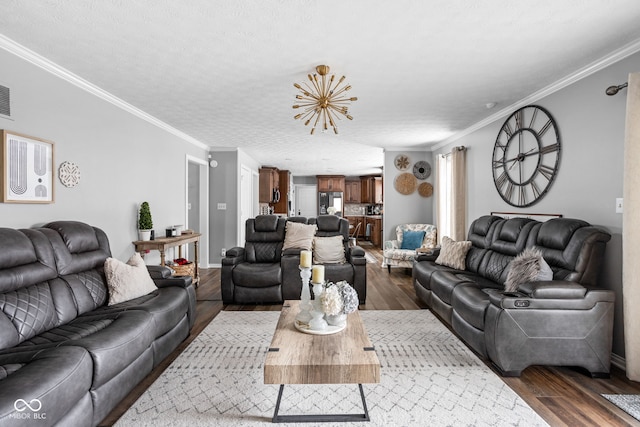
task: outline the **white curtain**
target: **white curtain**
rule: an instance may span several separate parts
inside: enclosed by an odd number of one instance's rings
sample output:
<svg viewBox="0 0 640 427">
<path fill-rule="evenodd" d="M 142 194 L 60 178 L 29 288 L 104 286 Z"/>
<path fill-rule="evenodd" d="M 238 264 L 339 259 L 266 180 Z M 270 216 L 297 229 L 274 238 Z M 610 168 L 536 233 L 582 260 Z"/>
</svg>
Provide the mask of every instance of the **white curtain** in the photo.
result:
<svg viewBox="0 0 640 427">
<path fill-rule="evenodd" d="M 628 378 L 634 381 L 640 381 L 640 334 L 638 330 L 640 323 L 640 270 L 640 213 L 640 195 L 638 190 L 640 186 L 640 73 L 629 74 L 627 97 L 627 102 L 624 159 L 624 177 L 623 252 L 623 295 L 626 374 Z"/>
<path fill-rule="evenodd" d="M 457 241 L 465 239 L 466 235 L 466 151 L 465 147 L 454 147 L 451 153 L 439 156 L 438 155 L 436 167 L 436 187 L 437 191 L 436 204 L 436 221 L 438 229 L 438 241 L 441 241 L 442 236 L 447 236 Z"/>
</svg>

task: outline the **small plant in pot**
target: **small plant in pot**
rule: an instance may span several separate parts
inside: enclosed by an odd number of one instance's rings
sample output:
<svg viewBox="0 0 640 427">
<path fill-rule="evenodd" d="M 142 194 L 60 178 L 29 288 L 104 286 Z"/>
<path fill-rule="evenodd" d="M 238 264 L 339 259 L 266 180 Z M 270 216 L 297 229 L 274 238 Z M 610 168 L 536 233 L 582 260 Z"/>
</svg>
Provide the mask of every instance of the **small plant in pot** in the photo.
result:
<svg viewBox="0 0 640 427">
<path fill-rule="evenodd" d="M 139 212 L 138 223 L 139 236 L 139 240 L 143 240 L 143 241 L 151 239 L 151 233 L 153 226 L 152 218 L 148 202 L 145 201 L 141 204 Z"/>
</svg>

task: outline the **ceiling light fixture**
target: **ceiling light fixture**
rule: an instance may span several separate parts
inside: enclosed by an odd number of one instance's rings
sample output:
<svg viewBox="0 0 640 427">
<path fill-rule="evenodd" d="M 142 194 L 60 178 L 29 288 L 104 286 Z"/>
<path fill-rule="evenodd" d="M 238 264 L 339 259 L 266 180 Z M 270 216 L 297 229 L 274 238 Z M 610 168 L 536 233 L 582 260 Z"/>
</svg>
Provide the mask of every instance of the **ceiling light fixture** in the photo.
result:
<svg viewBox="0 0 640 427">
<path fill-rule="evenodd" d="M 611 86 L 606 89 L 606 94 L 610 96 L 616 95 L 620 90 L 627 87 L 628 85 L 628 83 L 626 82 L 622 84 L 617 86 Z"/>
<path fill-rule="evenodd" d="M 358 97 L 347 97 L 345 92 L 350 90 L 352 86 L 348 85 L 340 87 L 346 77 L 343 76 L 334 84 L 335 75 L 327 76 L 331 68 L 326 65 L 320 65 L 316 67 L 317 74 L 308 74 L 308 78 L 311 83 L 311 86 L 306 82 L 302 85 L 294 83 L 295 87 L 302 92 L 302 95 L 296 95 L 296 99 L 301 103 L 293 105 L 293 109 L 303 109 L 302 113 L 295 115 L 293 119 L 306 119 L 305 126 L 313 122 L 313 125 L 310 132 L 313 136 L 317 124 L 321 122 L 323 132 L 327 131 L 329 124 L 333 129 L 335 134 L 339 134 L 335 119 L 340 119 L 340 114 L 352 121 L 353 117 L 348 112 L 348 106 L 352 101 L 356 101 Z M 319 74 L 320 78 L 316 75 Z"/>
</svg>

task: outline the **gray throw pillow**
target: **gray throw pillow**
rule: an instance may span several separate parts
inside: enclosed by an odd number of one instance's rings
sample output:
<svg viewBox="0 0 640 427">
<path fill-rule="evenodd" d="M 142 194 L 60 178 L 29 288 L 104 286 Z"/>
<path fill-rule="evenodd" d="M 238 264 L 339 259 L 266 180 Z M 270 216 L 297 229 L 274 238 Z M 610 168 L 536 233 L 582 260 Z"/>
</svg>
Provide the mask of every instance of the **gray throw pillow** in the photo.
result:
<svg viewBox="0 0 640 427">
<path fill-rule="evenodd" d="M 519 285 L 527 282 L 536 281 L 553 280 L 553 273 L 550 267 L 543 258 L 541 251 L 535 248 L 527 248 L 512 260 L 509 265 L 509 270 L 505 284 L 505 292 L 513 292 L 517 290 Z"/>
</svg>

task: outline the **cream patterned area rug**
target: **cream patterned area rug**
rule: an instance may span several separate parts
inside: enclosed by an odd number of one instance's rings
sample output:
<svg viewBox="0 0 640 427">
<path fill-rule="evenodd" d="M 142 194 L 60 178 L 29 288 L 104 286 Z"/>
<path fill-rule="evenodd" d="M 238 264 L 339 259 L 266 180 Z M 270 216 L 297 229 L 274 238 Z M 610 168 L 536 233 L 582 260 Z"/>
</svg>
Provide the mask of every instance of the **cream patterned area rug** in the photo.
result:
<svg viewBox="0 0 640 427">
<path fill-rule="evenodd" d="M 535 426 L 548 425 L 530 407 L 427 310 L 360 312 L 381 364 L 381 384 L 363 384 L 372 426 Z M 222 311 L 120 419 L 116 426 L 270 426 L 277 398 L 278 385 L 263 385 L 263 364 L 280 312 L 226 312 Z M 357 385 L 286 385 L 279 414 L 363 413 Z M 355 422 L 338 425 L 368 425 Z M 311 424 L 288 424 L 306 426 Z"/>
<path fill-rule="evenodd" d="M 630 394 L 602 394 L 602 396 L 633 417 L 639 421 L 640 421 L 640 395 Z"/>
</svg>

